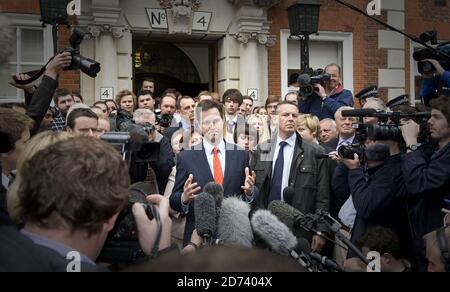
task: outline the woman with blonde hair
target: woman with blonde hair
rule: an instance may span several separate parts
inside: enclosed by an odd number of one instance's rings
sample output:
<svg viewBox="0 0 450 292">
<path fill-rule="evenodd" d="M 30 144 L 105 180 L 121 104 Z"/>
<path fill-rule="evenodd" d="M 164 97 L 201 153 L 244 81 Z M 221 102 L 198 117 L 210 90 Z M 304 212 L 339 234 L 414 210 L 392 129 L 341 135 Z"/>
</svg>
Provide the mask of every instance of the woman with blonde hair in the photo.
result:
<svg viewBox="0 0 450 292">
<path fill-rule="evenodd" d="M 255 144 L 260 144 L 270 139 L 270 135 L 267 121 L 262 115 L 258 114 L 253 114 L 248 117 L 247 122 L 250 125 L 254 127 L 257 131 L 258 136 L 257 143 Z"/>
<path fill-rule="evenodd" d="M 17 164 L 17 173 L 14 181 L 11 185 L 8 192 L 7 197 L 7 203 L 9 215 L 11 219 L 17 223 L 20 223 L 21 219 L 18 217 L 20 205 L 18 194 L 18 188 L 20 184 L 21 178 L 21 170 L 28 161 L 36 154 L 40 151 L 58 142 L 67 140 L 74 136 L 66 132 L 58 132 L 46 131 L 40 133 L 36 135 L 30 140 L 26 144 L 24 149 L 18 159 Z"/>
<path fill-rule="evenodd" d="M 319 144 L 318 140 L 318 136 L 319 132 L 320 122 L 317 116 L 315 116 L 308 114 L 304 114 L 298 116 L 296 123 L 297 132 L 299 133 L 303 140 L 309 141 L 314 143 Z"/>
</svg>

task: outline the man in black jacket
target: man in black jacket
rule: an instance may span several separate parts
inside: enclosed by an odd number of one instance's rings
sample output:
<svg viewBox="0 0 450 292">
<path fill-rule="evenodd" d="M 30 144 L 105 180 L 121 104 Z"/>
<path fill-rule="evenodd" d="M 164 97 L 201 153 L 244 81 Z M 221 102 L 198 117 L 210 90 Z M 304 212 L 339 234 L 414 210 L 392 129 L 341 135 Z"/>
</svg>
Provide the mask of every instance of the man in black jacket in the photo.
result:
<svg viewBox="0 0 450 292">
<path fill-rule="evenodd" d="M 410 218 L 413 231 L 413 235 L 416 242 L 416 252 L 420 252 L 421 258 L 420 268 L 426 269 L 425 255 L 422 237 L 442 225 L 444 216 L 440 209 L 445 207 L 445 199 L 450 199 L 450 98 L 445 96 L 431 101 L 432 112 L 428 124 L 430 128 L 431 137 L 436 143 L 423 145 L 418 148 L 417 139 L 420 129 L 419 125 L 412 121 L 407 122 L 402 127 L 402 133 L 410 152 L 402 158 L 402 167 L 403 175 L 410 200 L 416 200 L 415 206 L 410 212 Z"/>
</svg>

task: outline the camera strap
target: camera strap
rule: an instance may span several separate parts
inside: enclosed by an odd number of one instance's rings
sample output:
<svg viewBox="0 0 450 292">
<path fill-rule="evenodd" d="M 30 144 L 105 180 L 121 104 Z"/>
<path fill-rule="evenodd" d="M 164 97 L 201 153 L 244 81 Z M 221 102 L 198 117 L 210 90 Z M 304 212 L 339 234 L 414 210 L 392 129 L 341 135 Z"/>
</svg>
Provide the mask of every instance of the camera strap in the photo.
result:
<svg viewBox="0 0 450 292">
<path fill-rule="evenodd" d="M 45 71 L 47 66 L 54 58 L 53 56 L 41 69 L 37 70 L 20 73 L 18 74 L 25 74 L 30 76 L 30 78 L 26 80 L 19 80 L 14 76 L 13 78 L 16 83 L 20 85 L 26 85 L 31 83 L 35 81 L 44 74 Z"/>
</svg>

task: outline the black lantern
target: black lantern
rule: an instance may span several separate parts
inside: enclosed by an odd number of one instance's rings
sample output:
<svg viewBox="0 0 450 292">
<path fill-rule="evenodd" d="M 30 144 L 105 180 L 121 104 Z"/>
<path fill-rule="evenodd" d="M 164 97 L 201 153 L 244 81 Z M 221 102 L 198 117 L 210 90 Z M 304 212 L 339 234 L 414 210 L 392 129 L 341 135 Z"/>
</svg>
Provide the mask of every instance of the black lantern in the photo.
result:
<svg viewBox="0 0 450 292">
<path fill-rule="evenodd" d="M 302 73 L 306 73 L 309 69 L 309 35 L 312 34 L 317 33 L 318 29 L 320 8 L 322 1 L 318 0 L 299 0 L 294 4 L 287 9 L 288 13 L 289 26 L 291 35 L 300 38 L 301 44 L 301 69 Z"/>
<path fill-rule="evenodd" d="M 67 10 L 68 0 L 40 0 L 41 21 L 45 24 L 57 25 L 62 24 L 68 24 L 68 19 Z"/>
</svg>

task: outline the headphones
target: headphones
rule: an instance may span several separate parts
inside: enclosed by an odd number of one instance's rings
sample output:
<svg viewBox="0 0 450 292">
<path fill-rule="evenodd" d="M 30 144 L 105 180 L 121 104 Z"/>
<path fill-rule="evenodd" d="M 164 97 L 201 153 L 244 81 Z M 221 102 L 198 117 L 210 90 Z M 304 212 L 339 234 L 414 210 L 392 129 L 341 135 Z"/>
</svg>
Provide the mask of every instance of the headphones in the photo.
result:
<svg viewBox="0 0 450 292">
<path fill-rule="evenodd" d="M 15 142 L 14 142 L 12 137 L 10 134 L 0 131 L 0 153 L 7 153 L 11 151 L 15 148 Z"/>
<path fill-rule="evenodd" d="M 445 272 L 450 272 L 450 252 L 449 245 L 447 241 L 445 232 L 446 228 L 447 227 L 441 227 L 436 230 L 436 234 L 437 240 L 441 255 L 445 268 Z"/>
</svg>

